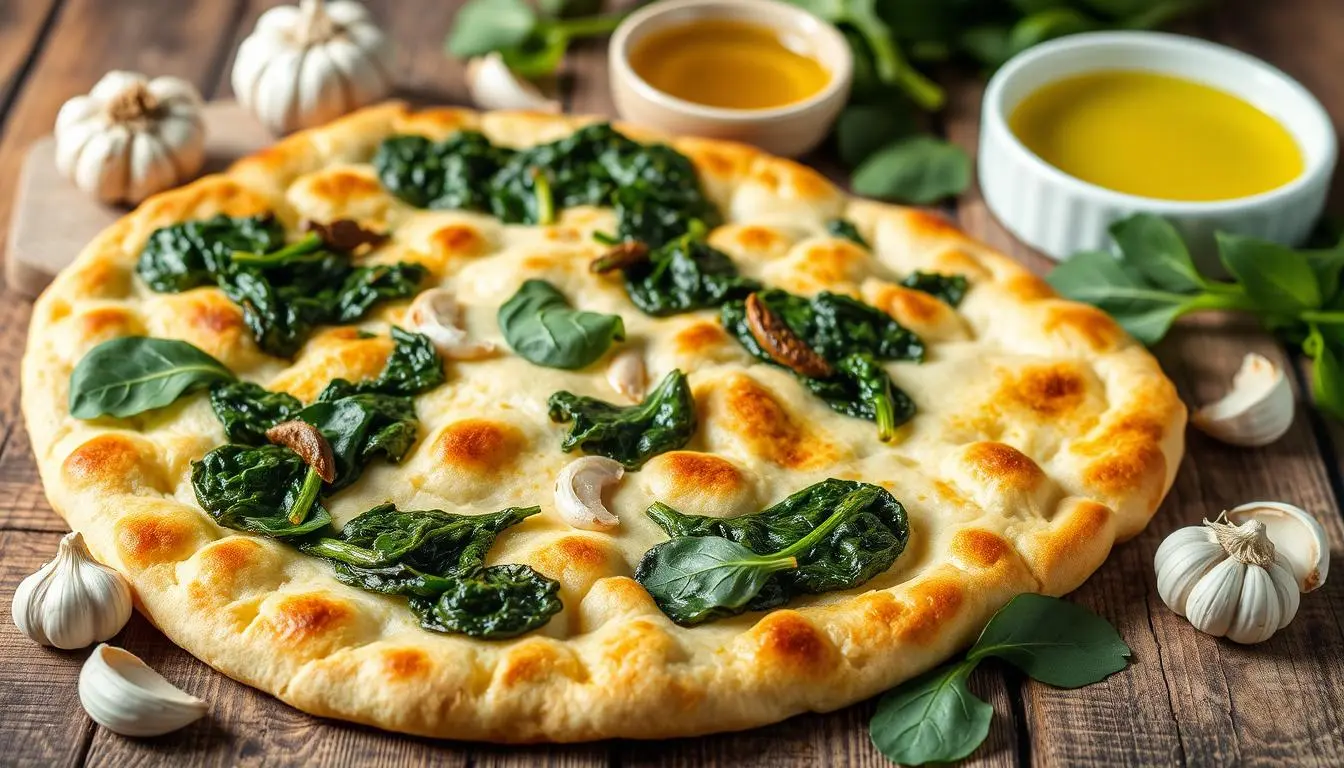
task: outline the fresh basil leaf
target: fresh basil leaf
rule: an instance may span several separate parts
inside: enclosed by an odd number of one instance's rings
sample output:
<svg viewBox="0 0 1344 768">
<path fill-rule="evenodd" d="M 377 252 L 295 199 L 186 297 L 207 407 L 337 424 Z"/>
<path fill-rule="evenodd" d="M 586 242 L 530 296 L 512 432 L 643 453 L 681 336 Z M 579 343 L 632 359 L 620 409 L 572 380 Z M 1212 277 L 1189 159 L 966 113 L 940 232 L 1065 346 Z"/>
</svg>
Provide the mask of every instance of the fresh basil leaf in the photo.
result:
<svg viewBox="0 0 1344 768">
<path fill-rule="evenodd" d="M 499 326 L 511 348 L 522 357 L 537 365 L 565 369 L 580 369 L 598 360 L 614 342 L 624 339 L 624 324 L 619 316 L 576 310 L 568 302 L 562 293 L 551 284 L 542 280 L 531 279 L 524 282 L 517 292 L 500 307 L 498 314 Z"/>
<path fill-rule="evenodd" d="M 870 726 L 870 738 L 876 748 L 895 763 L 912 766 L 935 762 L 953 762 L 969 756 L 987 738 L 994 709 L 967 689 L 966 680 L 976 665 L 975 661 L 964 661 L 958 664 L 933 670 L 885 694 L 879 701 Z"/>
<path fill-rule="evenodd" d="M 1027 593 L 1017 596 L 995 614 L 968 655 L 967 660 L 978 660 L 990 655 L 1007 661 L 1035 680 L 1062 688 L 1075 688 L 1097 682 L 1126 667 L 1131 652 L 1112 625 L 1084 607 L 1056 598 Z"/>
<path fill-rule="evenodd" d="M 1197 269 L 1179 232 L 1166 219 L 1150 214 L 1137 214 L 1112 224 L 1109 231 L 1124 255 L 1124 263 L 1139 272 L 1155 287 L 1172 292 L 1183 293 L 1202 290 L 1207 284 Z"/>
<path fill-rule="evenodd" d="M 685 375 L 679 370 L 673 370 L 637 405 L 617 406 L 598 399 L 561 391 L 552 394 L 548 401 L 549 417 L 556 422 L 575 422 L 560 446 L 566 453 L 580 447 L 585 453 L 609 457 L 629 469 L 637 469 L 656 455 L 683 447 L 694 433 L 696 426 L 695 403 Z"/>
<path fill-rule="evenodd" d="M 215 383 L 234 380 L 234 374 L 222 363 L 198 348 L 184 341 L 133 336 L 109 340 L 96 346 L 79 361 L 71 375 L 69 390 L 69 406 L 72 417 L 90 419 L 105 415 L 123 418 L 169 405 L 185 394 Z"/>
<path fill-rule="evenodd" d="M 898 102 L 894 104 L 871 105 L 849 104 L 844 108 L 837 119 L 835 133 L 837 148 L 841 161 L 851 169 L 857 167 L 882 148 L 909 136 L 916 131 L 917 126 L 908 105 Z"/>
<path fill-rule="evenodd" d="M 1320 307 L 1323 302 L 1323 292 L 1316 272 L 1305 255 L 1288 247 L 1254 238 L 1222 232 L 1217 232 L 1216 237 L 1220 259 L 1229 272 L 1239 281 L 1248 296 L 1265 312 L 1291 314 Z"/>
<path fill-rule="evenodd" d="M 929 204 L 964 191 L 970 183 L 971 163 L 968 155 L 959 147 L 944 140 L 929 136 L 916 136 L 887 146 L 863 162 L 854 173 L 852 183 L 855 192 L 864 196 L 918 204 Z"/>
<path fill-rule="evenodd" d="M 458 11 L 448 41 L 449 52 L 460 58 L 469 58 L 515 47 L 527 39 L 537 25 L 538 19 L 532 8 L 522 0 L 470 0 Z"/>
</svg>

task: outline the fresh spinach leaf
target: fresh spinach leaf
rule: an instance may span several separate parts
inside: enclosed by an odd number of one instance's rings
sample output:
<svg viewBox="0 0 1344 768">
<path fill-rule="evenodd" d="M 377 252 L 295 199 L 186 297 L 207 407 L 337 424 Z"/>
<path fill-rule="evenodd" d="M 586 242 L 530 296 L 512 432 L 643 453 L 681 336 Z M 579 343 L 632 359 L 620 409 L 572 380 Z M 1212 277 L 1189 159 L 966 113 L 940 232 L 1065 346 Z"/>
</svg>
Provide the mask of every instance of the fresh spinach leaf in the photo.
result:
<svg viewBox="0 0 1344 768">
<path fill-rule="evenodd" d="M 884 488 L 864 483 L 830 479 L 797 492 L 762 512 L 731 518 L 684 515 L 664 504 L 655 503 L 646 512 L 672 539 L 648 550 L 634 575 L 650 592 L 661 609 L 679 623 L 690 625 L 750 610 L 764 610 L 782 605 L 800 594 L 816 594 L 854 587 L 887 570 L 903 550 L 910 534 L 904 508 Z"/>
<path fill-rule="evenodd" d="M 968 287 L 968 280 L 963 275 L 950 275 L 917 271 L 908 275 L 901 282 L 902 286 L 930 294 L 952 307 L 958 306 L 964 297 Z"/>
<path fill-rule="evenodd" d="M 503 564 L 484 568 L 452 580 L 448 588 L 435 600 L 419 597 L 410 597 L 410 606 L 426 629 L 489 639 L 505 639 L 517 636 L 542 626 L 564 607 L 557 595 L 560 585 L 526 564 Z"/>
<path fill-rule="evenodd" d="M 135 336 L 113 339 L 97 345 L 80 360 L 71 375 L 69 390 L 69 409 L 74 418 L 89 419 L 104 415 L 122 418 L 169 405 L 188 392 L 220 382 L 232 381 L 235 375 L 220 362 L 195 346 L 183 341 Z"/>
<path fill-rule="evenodd" d="M 1317 407 L 1327 414 L 1337 419 L 1344 419 L 1344 364 L 1341 364 L 1341 347 L 1337 342 L 1332 344 L 1330 340 L 1325 339 L 1320 329 L 1312 326 L 1307 337 L 1302 343 L 1302 349 L 1307 356 L 1313 359 L 1312 378 L 1313 399 Z"/>
<path fill-rule="evenodd" d="M 1151 345 L 1163 338 L 1174 321 L 1180 316 L 1199 307 L 1191 295 L 1175 293 L 1151 286 L 1137 270 L 1106 252 L 1092 251 L 1077 253 L 1057 266 L 1046 278 L 1050 285 L 1066 297 L 1092 304 L 1111 314 L 1127 332 L 1143 343 Z"/>
<path fill-rule="evenodd" d="M 915 133 L 917 128 L 912 112 L 907 104 L 896 100 L 889 100 L 882 104 L 848 104 L 839 115 L 834 132 L 837 151 L 842 162 L 851 169 L 859 166 L 865 160 L 881 149 Z"/>
<path fill-rule="evenodd" d="M 623 268 L 624 282 L 629 299 L 644 313 L 657 317 L 663 317 L 706 308 L 715 308 L 730 300 L 742 298 L 761 287 L 759 282 L 741 276 L 730 257 L 701 240 L 687 234 L 648 253 L 647 257 Z"/>
<path fill-rule="evenodd" d="M 875 746 L 888 758 L 907 766 L 964 759 L 980 745 L 988 733 L 993 708 L 968 691 L 964 682 L 980 661 L 993 655 L 1012 664 L 1034 679 L 1060 687 L 1075 688 L 1102 680 L 1125 667 L 1131 651 L 1111 625 L 1083 607 L 1055 598 L 1026 593 L 1011 600 L 994 615 L 965 659 L 934 670 L 883 695 L 870 725 L 870 736 Z"/>
<path fill-rule="evenodd" d="M 656 455 L 683 447 L 694 433 L 696 426 L 695 404 L 685 373 L 674 369 L 638 405 L 618 406 L 593 398 L 562 391 L 552 394 L 548 401 L 550 419 L 557 422 L 574 422 L 561 447 L 566 453 L 580 447 L 585 453 L 605 456 L 619 462 L 628 469 L 637 469 Z"/>
<path fill-rule="evenodd" d="M 847 239 L 859 246 L 866 249 L 871 249 L 870 245 L 862 236 L 853 222 L 843 218 L 834 218 L 827 221 L 826 226 L 827 231 L 831 236 Z"/>
<path fill-rule="evenodd" d="M 917 409 L 909 395 L 894 385 L 886 372 L 871 354 L 855 353 L 844 356 L 834 363 L 836 375 L 826 378 L 798 377 L 800 382 L 815 395 L 821 398 L 834 410 L 845 415 L 875 422 L 880 440 L 887 441 L 895 437 L 895 429 L 912 419 Z"/>
<path fill-rule="evenodd" d="M 603 356 L 612 343 L 624 339 L 624 324 L 619 316 L 576 310 L 554 286 L 542 280 L 531 279 L 524 282 L 516 293 L 500 307 L 498 314 L 499 326 L 511 348 L 522 357 L 537 365 L 565 369 L 582 369 Z"/>
<path fill-rule="evenodd" d="M 217 448 L 192 465 L 192 484 L 198 502 L 221 526 L 249 531 L 276 538 L 300 537 L 325 528 L 331 521 L 329 513 L 313 499 L 311 488 L 304 489 L 310 470 L 297 453 L 285 447 L 270 445 L 255 447 L 230 444 Z"/>
<path fill-rule="evenodd" d="M 960 194 L 970 183 L 971 163 L 968 155 L 959 147 L 944 140 L 930 136 L 916 136 L 890 145 L 871 156 L 857 168 L 852 179 L 852 186 L 856 193 L 864 196 L 917 204 L 931 204 L 943 198 Z"/>
</svg>

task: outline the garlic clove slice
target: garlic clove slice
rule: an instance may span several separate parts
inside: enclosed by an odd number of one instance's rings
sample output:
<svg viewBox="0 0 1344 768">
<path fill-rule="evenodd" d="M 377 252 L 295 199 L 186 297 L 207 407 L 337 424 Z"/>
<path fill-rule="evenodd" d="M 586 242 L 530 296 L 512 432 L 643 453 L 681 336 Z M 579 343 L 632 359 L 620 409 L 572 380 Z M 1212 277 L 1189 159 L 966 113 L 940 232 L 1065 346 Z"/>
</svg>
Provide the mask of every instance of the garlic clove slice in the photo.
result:
<svg viewBox="0 0 1344 768">
<path fill-rule="evenodd" d="M 604 506 L 601 496 L 604 489 L 620 480 L 624 474 L 624 467 L 618 462 L 606 457 L 596 456 L 584 456 L 571 461 L 557 476 L 555 491 L 556 510 L 572 527 L 589 530 L 607 530 L 619 526 L 619 519 Z"/>
<path fill-rule="evenodd" d="M 1225 513 L 1230 520 L 1239 525 L 1253 519 L 1261 521 L 1265 525 L 1266 533 L 1280 555 L 1288 562 L 1302 592 L 1309 592 L 1321 586 L 1328 576 L 1330 552 L 1329 542 L 1322 526 L 1311 514 L 1296 506 L 1279 502 L 1256 501 L 1241 505 Z"/>
<path fill-rule="evenodd" d="M 205 702 L 177 688 L 132 653 L 103 643 L 97 646 L 80 671 L 78 690 L 81 704 L 94 721 L 115 733 L 126 736 L 157 736 L 179 729 L 203 717 L 208 709 Z"/>
<path fill-rule="evenodd" d="M 499 52 L 492 52 L 483 57 L 474 58 L 468 61 L 466 69 L 466 79 L 469 92 L 474 103 L 482 109 L 503 110 L 531 110 L 558 114 L 562 107 L 557 100 L 546 97 L 534 83 L 520 77 L 510 70 Z"/>
<path fill-rule="evenodd" d="M 1284 371 L 1277 365 L 1262 355 L 1250 353 L 1245 356 L 1241 367 L 1234 377 L 1231 390 L 1219 401 L 1200 407 L 1190 418 L 1195 426 L 1218 440 L 1234 445 L 1249 447 L 1268 445 L 1283 436 L 1291 426 L 1294 413 L 1294 396 Z"/>
<path fill-rule="evenodd" d="M 612 388 L 632 403 L 641 402 L 646 394 L 647 384 L 647 371 L 642 350 L 634 346 L 627 346 L 616 353 L 608 364 L 606 370 L 606 378 Z"/>
<path fill-rule="evenodd" d="M 441 288 L 434 288 L 422 292 L 415 298 L 407 311 L 406 322 L 411 329 L 428 337 L 443 357 L 453 360 L 474 360 L 486 358 L 497 353 L 496 344 L 487 340 L 471 338 L 462 323 L 462 310 L 451 291 Z"/>
</svg>

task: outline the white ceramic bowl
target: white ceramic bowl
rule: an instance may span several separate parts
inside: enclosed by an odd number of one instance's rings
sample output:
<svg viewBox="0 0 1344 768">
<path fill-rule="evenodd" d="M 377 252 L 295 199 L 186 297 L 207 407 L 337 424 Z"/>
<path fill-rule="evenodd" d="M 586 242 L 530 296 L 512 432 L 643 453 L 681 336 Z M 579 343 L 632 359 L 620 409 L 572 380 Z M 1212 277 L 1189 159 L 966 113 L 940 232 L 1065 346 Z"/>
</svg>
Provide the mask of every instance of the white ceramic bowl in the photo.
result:
<svg viewBox="0 0 1344 768">
<path fill-rule="evenodd" d="M 1235 50 L 1194 38 L 1154 32 L 1106 32 L 1074 35 L 1037 46 L 1011 59 L 992 78 L 984 95 L 979 152 L 979 181 L 989 209 L 1019 238 L 1057 260 L 1080 250 L 1109 248 L 1108 225 L 1137 211 L 1159 214 L 1174 222 L 1191 243 L 1201 266 L 1220 271 L 1211 260 L 1212 233 L 1219 229 L 1295 246 L 1309 235 L 1323 208 L 1337 156 L 1337 140 L 1328 114 L 1306 89 L 1272 65 Z M 1167 201 L 1112 191 L 1078 179 L 1051 166 L 1026 148 L 1010 131 L 1006 119 L 1023 98 L 1048 83 L 1088 72 L 1119 69 L 1160 72 L 1203 83 L 1236 95 L 1277 119 L 1295 138 L 1304 156 L 1304 173 L 1283 186 L 1252 196 L 1212 202 Z"/>
<path fill-rule="evenodd" d="M 686 134 L 748 142 L 780 156 L 792 157 L 809 151 L 825 138 L 848 97 L 852 77 L 853 55 L 842 34 L 833 26 L 799 7 L 774 0 L 661 0 L 634 12 L 617 27 L 609 43 L 610 83 L 617 110 L 623 119 L 678 135 Z M 791 47 L 818 60 L 830 73 L 830 79 L 822 90 L 803 101 L 767 109 L 731 109 L 696 104 L 659 91 L 635 73 L 629 62 L 629 52 L 651 32 L 705 18 L 739 20 L 774 28 L 790 39 Z"/>
</svg>

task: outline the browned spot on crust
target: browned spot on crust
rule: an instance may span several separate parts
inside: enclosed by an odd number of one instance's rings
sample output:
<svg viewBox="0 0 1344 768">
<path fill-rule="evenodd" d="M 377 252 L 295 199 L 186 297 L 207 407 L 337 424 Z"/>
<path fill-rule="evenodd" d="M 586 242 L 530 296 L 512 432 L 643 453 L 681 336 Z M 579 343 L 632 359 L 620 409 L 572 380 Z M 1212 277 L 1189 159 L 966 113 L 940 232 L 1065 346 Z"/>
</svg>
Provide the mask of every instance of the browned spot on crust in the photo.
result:
<svg viewBox="0 0 1344 768">
<path fill-rule="evenodd" d="M 735 240 L 743 249 L 755 251 L 768 251 L 779 247 L 784 244 L 785 238 L 772 228 L 755 225 L 741 226 L 735 233 Z"/>
<path fill-rule="evenodd" d="M 951 238 L 956 239 L 965 238 L 965 234 L 953 223 L 943 216 L 917 209 L 912 209 L 906 212 L 906 224 L 912 234 L 921 237 L 933 239 Z"/>
<path fill-rule="evenodd" d="M 500 684 L 506 688 L 535 683 L 557 676 L 577 679 L 580 672 L 577 661 L 570 651 L 561 648 L 551 641 L 537 639 L 522 642 L 504 657 L 497 673 Z"/>
<path fill-rule="evenodd" d="M 180 561 L 194 552 L 197 541 L 197 530 L 191 523 L 156 510 L 147 510 L 128 514 L 115 524 L 117 547 L 124 560 L 133 567 L 142 568 L 159 563 Z"/>
<path fill-rule="evenodd" d="M 435 443 L 435 455 L 442 464 L 479 473 L 498 472 L 514 461 L 526 442 L 521 432 L 510 424 L 482 419 L 467 419 L 450 424 L 441 432 Z"/>
<path fill-rule="evenodd" d="M 554 545 L 560 555 L 570 562 L 584 566 L 593 567 L 600 567 L 607 563 L 610 553 L 607 547 L 594 539 L 584 536 L 567 536 L 558 540 Z"/>
<path fill-rule="evenodd" d="M 961 607 L 965 596 L 962 588 L 956 581 L 942 577 L 934 577 L 914 585 L 908 592 L 910 608 L 902 614 L 896 628 L 897 638 L 923 645 L 932 644 L 945 630 L 945 626 Z"/>
<path fill-rule="evenodd" d="M 487 251 L 488 244 L 485 237 L 473 226 L 465 224 L 450 224 L 436 230 L 430 237 L 430 243 L 435 255 L 442 258 L 459 257 L 478 257 Z"/>
<path fill-rule="evenodd" d="M 792 610 L 777 610 L 763 618 L 752 628 L 751 633 L 759 642 L 761 660 L 787 670 L 791 673 L 800 673 L 807 676 L 821 676 L 835 666 L 837 656 L 836 651 L 827 638 L 799 613 Z"/>
<path fill-rule="evenodd" d="M 1021 370 L 1015 379 L 1006 383 L 1004 394 L 1043 417 L 1056 418 L 1066 415 L 1076 410 L 1086 397 L 1087 383 L 1077 366 L 1071 363 L 1059 363 L 1046 367 L 1032 367 Z"/>
<path fill-rule="evenodd" d="M 823 287 L 832 287 L 860 278 L 868 259 L 867 254 L 856 245 L 847 241 L 833 241 L 808 247 L 794 268 L 801 275 Z"/>
<path fill-rule="evenodd" d="M 727 341 L 727 336 L 722 327 L 715 323 L 707 322 L 697 322 L 678 331 L 674 338 L 674 345 L 679 354 L 688 355 L 704 351 L 722 344 Z"/>
<path fill-rule="evenodd" d="M 343 202 L 360 197 L 367 197 L 381 194 L 381 188 L 377 181 L 364 174 L 347 169 L 336 168 L 313 177 L 309 188 L 312 194 L 329 201 Z"/>
<path fill-rule="evenodd" d="M 1032 459 L 1009 445 L 997 442 L 978 442 L 967 447 L 963 455 L 963 460 L 977 476 L 999 488 L 1031 492 L 1047 479 L 1044 472 Z"/>
<path fill-rule="evenodd" d="M 334 600 L 319 594 L 306 594 L 285 597 L 276 605 L 272 623 L 275 634 L 281 641 L 299 643 L 310 641 L 340 629 L 353 620 L 353 609 L 346 603 Z"/>
<path fill-rule="evenodd" d="M 1036 535 L 1028 550 L 1040 577 L 1044 582 L 1057 588 L 1064 573 L 1075 573 L 1080 579 L 1091 572 L 1111 546 L 1112 538 L 1108 530 L 1113 513 L 1109 507 L 1094 501 L 1083 499 L 1073 504 L 1067 516 L 1055 527 Z M 1087 562 L 1091 553 L 1092 567 L 1080 568 L 1080 560 Z"/>
<path fill-rule="evenodd" d="M 1052 303 L 1043 321 L 1043 328 L 1046 333 L 1064 332 L 1075 335 L 1092 350 L 1099 352 L 1109 351 L 1117 347 L 1123 338 L 1124 333 L 1111 317 L 1101 310 L 1087 305 L 1064 302 Z"/>
<path fill-rule="evenodd" d="M 965 276 L 973 282 L 977 280 L 988 280 L 994 276 L 977 257 L 960 247 L 953 247 L 936 254 L 930 265 L 933 271 L 945 274 L 959 274 Z M 969 240 L 961 233 L 960 240 L 964 241 Z"/>
<path fill-rule="evenodd" d="M 400 648 L 386 651 L 382 654 L 383 668 L 388 677 L 394 681 L 404 681 L 422 678 L 430 672 L 432 665 L 429 658 L 423 651 L 412 648 Z"/>
<path fill-rule="evenodd" d="M 720 179 L 730 180 L 744 173 L 750 165 L 751 161 L 761 153 L 753 147 L 737 143 L 689 138 L 682 138 L 673 142 L 677 150 L 688 156 L 703 175 Z"/>
<path fill-rule="evenodd" d="M 245 327 L 245 323 L 242 312 L 237 306 L 215 291 L 212 290 L 199 294 L 199 298 L 184 305 L 185 320 L 192 328 L 212 334 L 236 333 Z"/>
<path fill-rule="evenodd" d="M 835 452 L 833 447 L 811 433 L 763 387 L 747 376 L 734 376 L 728 383 L 725 391 L 729 420 L 727 427 L 744 438 L 755 454 L 778 465 L 795 469 L 818 466 L 834 458 Z"/>
<path fill-rule="evenodd" d="M 545 229 L 544 236 L 549 240 L 568 243 L 577 242 L 581 239 L 581 233 L 576 229 L 572 227 L 562 226 L 553 226 Z"/>
<path fill-rule="evenodd" d="M 270 383 L 269 388 L 285 391 L 306 402 L 311 400 L 335 378 L 339 377 L 354 381 L 370 379 L 380 374 L 394 345 L 388 337 L 358 338 L 358 328 L 341 328 L 320 334 L 312 339 L 302 353 L 297 363 Z"/>
<path fill-rule="evenodd" d="M 200 555 L 200 569 L 203 575 L 207 575 L 212 579 L 227 579 L 248 567 L 261 556 L 262 546 L 255 541 L 243 538 L 236 538 L 219 543 L 204 550 Z"/>
<path fill-rule="evenodd" d="M 135 317 L 128 311 L 119 307 L 101 307 L 82 313 L 79 317 L 79 329 L 80 337 L 84 339 L 102 339 L 125 335 L 138 326 Z"/>
<path fill-rule="evenodd" d="M 1085 469 L 1083 479 L 1086 484 L 1111 498 L 1120 498 L 1144 489 L 1150 489 L 1149 508 L 1155 507 L 1162 495 L 1166 471 L 1165 456 L 1155 443 L 1134 441 L 1117 447 L 1107 456 L 1088 465 Z"/>
<path fill-rule="evenodd" d="M 165 489 L 154 464 L 154 448 L 141 439 L 113 433 L 97 435 L 82 444 L 68 455 L 62 465 L 63 474 L 70 483 L 77 487 L 93 486 L 108 491 L 127 491 L 142 485 L 147 485 L 161 491 Z"/>
<path fill-rule="evenodd" d="M 561 582 L 562 586 L 584 593 L 596 578 L 611 574 L 613 566 L 624 563 L 604 542 L 591 536 L 577 535 L 566 535 L 537 550 L 528 562 L 540 572 Z"/>
<path fill-rule="evenodd" d="M 474 128 L 477 124 L 476 115 L 468 110 L 449 108 L 426 108 L 397 119 L 397 131 L 403 133 L 418 133 L 440 140 L 463 128 Z"/>
<path fill-rule="evenodd" d="M 75 287 L 75 293 L 91 297 L 118 298 L 126 296 L 129 292 L 131 282 L 129 270 L 121 266 L 112 259 L 97 259 L 88 263 L 81 269 L 72 273 L 71 279 Z"/>
<path fill-rule="evenodd" d="M 1056 296 L 1055 291 L 1046 281 L 1032 274 L 1024 272 L 1011 277 L 1006 283 L 1007 291 L 1021 301 L 1028 301 L 1052 298 Z"/>
<path fill-rule="evenodd" d="M 730 495 L 743 485 L 744 481 L 741 473 L 735 465 L 728 461 L 715 455 L 692 451 L 673 451 L 661 456 L 661 463 L 666 472 L 678 484 L 698 489 L 704 492 L 720 495 Z"/>
<path fill-rule="evenodd" d="M 147 237 L 152 230 L 171 223 L 204 217 L 217 212 L 233 216 L 257 215 L 268 212 L 272 206 L 266 198 L 249 190 L 241 184 L 224 176 L 208 176 L 197 182 L 148 199 L 137 208 L 134 214 L 136 220 L 146 225 L 143 235 Z M 291 156 L 287 144 L 295 140 L 307 143 L 306 137 L 293 137 L 249 158 L 243 162 L 258 161 L 265 166 L 270 155 L 276 155 L 281 166 L 287 164 Z"/>
<path fill-rule="evenodd" d="M 930 324 L 939 321 L 942 314 L 949 311 L 947 306 L 940 300 L 927 293 L 892 285 L 885 295 L 885 309 L 898 320 L 914 324 Z"/>
<path fill-rule="evenodd" d="M 956 533 L 951 544 L 951 550 L 954 557 L 961 561 L 982 568 L 989 568 L 996 564 L 1010 552 L 1010 545 L 997 535 L 989 531 L 977 529 L 962 529 Z"/>
</svg>

